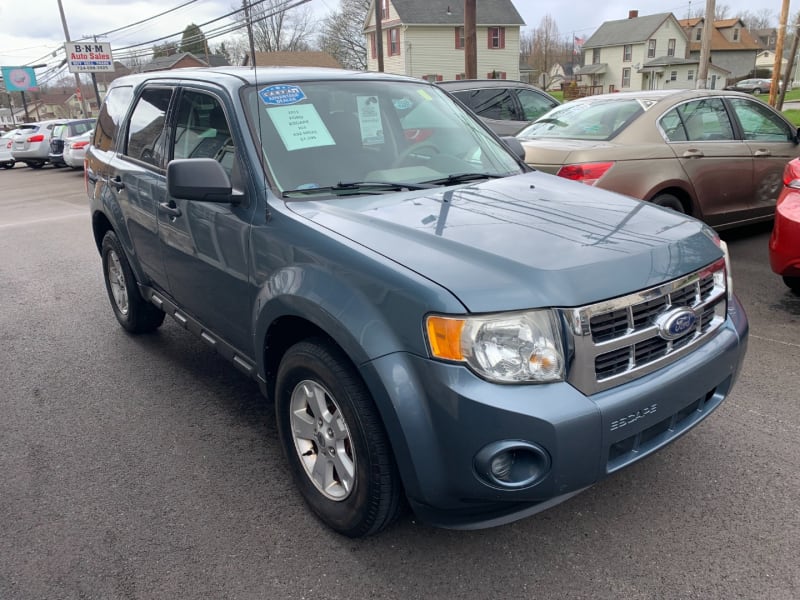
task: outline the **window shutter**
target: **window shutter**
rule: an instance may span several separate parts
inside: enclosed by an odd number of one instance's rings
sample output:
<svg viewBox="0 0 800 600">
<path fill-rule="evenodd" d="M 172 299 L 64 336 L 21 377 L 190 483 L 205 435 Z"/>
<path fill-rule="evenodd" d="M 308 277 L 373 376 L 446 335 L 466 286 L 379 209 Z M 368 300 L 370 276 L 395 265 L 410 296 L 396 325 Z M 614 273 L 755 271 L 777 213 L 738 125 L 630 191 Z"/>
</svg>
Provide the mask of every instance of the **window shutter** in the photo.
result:
<svg viewBox="0 0 800 600">
<path fill-rule="evenodd" d="M 505 28 L 503 27 L 499 28 L 500 38 L 500 48 L 505 48 Z"/>
<path fill-rule="evenodd" d="M 443 81 L 443 76 L 441 75 L 436 75 L 436 81 Z"/>
<path fill-rule="evenodd" d="M 501 72 L 500 73 L 500 79 L 501 79 L 505 80 L 507 77 L 507 73 L 503 71 Z"/>
<path fill-rule="evenodd" d="M 371 54 L 371 58 L 375 59 L 376 57 L 377 59 L 376 44 L 376 33 L 372 32 L 370 35 Z"/>
</svg>

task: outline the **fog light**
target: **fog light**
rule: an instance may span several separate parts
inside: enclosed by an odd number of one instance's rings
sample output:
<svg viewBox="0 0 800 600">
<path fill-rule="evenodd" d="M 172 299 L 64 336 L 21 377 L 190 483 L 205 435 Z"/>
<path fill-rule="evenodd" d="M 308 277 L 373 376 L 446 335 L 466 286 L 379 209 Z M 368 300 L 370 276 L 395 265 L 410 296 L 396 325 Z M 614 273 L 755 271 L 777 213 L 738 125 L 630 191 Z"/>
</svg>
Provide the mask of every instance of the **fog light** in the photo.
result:
<svg viewBox="0 0 800 600">
<path fill-rule="evenodd" d="M 551 464 L 549 455 L 544 449 L 532 443 L 518 440 L 505 440 L 487 445 L 476 454 L 474 463 L 476 472 L 482 481 L 492 486 L 510 489 L 519 489 L 532 486 L 540 482 L 548 474 Z"/>
<path fill-rule="evenodd" d="M 514 460 L 514 456 L 513 452 L 502 452 L 491 459 L 491 472 L 494 477 L 499 480 L 507 480 L 509 475 L 510 475 Z"/>
</svg>

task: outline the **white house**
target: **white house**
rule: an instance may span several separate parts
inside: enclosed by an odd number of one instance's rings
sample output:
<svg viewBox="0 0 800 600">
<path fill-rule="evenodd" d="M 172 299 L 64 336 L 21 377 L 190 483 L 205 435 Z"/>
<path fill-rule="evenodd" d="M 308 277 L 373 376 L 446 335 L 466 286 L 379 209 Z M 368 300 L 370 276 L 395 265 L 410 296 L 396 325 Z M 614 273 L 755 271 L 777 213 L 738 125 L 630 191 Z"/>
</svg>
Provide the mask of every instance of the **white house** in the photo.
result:
<svg viewBox="0 0 800 600">
<path fill-rule="evenodd" d="M 688 39 L 682 27 L 672 13 L 663 13 L 638 17 L 638 11 L 629 11 L 628 19 L 605 22 L 583 45 L 584 65 L 575 71 L 581 78 L 581 84 L 601 87 L 603 92 L 651 89 L 680 89 L 695 88 L 699 62 L 698 58 L 688 58 Z M 707 89 L 722 89 L 729 72 L 713 64 L 708 67 Z"/>
<path fill-rule="evenodd" d="M 372 0 L 363 29 L 367 39 L 367 70 L 374 71 L 378 69 L 375 18 L 375 2 L 380 2 L 384 72 L 402 74 L 434 81 L 461 79 L 465 77 L 464 30 L 464 3 L 459 0 Z M 519 79 L 520 29 L 525 23 L 510 0 L 493 0 L 476 2 L 477 78 L 496 78 Z"/>
</svg>

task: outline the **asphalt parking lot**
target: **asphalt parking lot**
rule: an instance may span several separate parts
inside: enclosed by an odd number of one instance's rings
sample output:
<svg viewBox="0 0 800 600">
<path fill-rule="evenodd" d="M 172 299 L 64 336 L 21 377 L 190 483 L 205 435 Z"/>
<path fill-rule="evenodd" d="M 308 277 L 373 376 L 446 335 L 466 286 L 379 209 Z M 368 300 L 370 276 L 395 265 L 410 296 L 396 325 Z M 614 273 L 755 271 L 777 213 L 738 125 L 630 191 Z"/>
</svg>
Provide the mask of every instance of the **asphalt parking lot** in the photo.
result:
<svg viewBox="0 0 800 600">
<path fill-rule="evenodd" d="M 758 598 L 788 600 L 800 597 L 800 302 L 769 269 L 767 258 L 768 225 L 724 232 L 732 252 L 735 286 L 750 317 L 751 333 L 745 368 L 733 393 L 706 421 L 657 455 L 640 462 L 549 511 L 503 527 L 470 532 L 433 529 L 407 515 L 382 535 L 358 541 L 337 536 L 314 519 L 293 487 L 277 439 L 271 404 L 260 396 L 257 386 L 170 319 L 154 336 L 130 337 L 117 326 L 105 294 L 80 172 L 46 167 L 38 172 L 19 165 L 0 174 L 0 584 L 0 599 L 291 598 L 349 599 L 646 598 Z"/>
</svg>

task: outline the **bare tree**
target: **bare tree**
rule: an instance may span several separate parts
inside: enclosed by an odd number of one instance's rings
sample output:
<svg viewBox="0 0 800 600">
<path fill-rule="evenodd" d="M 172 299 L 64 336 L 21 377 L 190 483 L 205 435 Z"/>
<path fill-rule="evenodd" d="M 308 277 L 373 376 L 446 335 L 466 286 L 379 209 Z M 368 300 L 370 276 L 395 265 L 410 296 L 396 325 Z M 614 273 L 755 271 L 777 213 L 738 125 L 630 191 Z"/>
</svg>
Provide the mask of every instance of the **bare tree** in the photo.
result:
<svg viewBox="0 0 800 600">
<path fill-rule="evenodd" d="M 250 11 L 255 49 L 262 52 L 289 51 L 302 51 L 310 49 L 313 38 L 313 27 L 311 10 L 304 5 L 286 9 L 292 3 L 287 0 L 267 0 L 257 5 L 251 5 Z M 241 20 L 246 19 L 241 12 Z"/>
<path fill-rule="evenodd" d="M 344 67 L 357 70 L 366 70 L 367 62 L 366 49 L 366 40 L 362 30 L 365 19 L 370 6 L 370 0 L 340 0 L 339 8 L 331 13 L 323 20 L 318 39 L 318 44 L 321 50 L 326 51 L 339 61 Z"/>
<path fill-rule="evenodd" d="M 533 34 L 533 39 L 532 66 L 538 71 L 542 73 L 549 73 L 551 67 L 556 61 L 557 50 L 561 43 L 558 27 L 555 21 L 551 15 L 547 14 L 541 20 L 539 25 L 535 30 Z"/>
<path fill-rule="evenodd" d="M 746 28 L 751 32 L 759 30 L 767 29 L 776 27 L 777 18 L 773 10 L 766 9 L 762 9 L 757 11 L 743 11 L 739 16 L 745 24 Z"/>
</svg>

